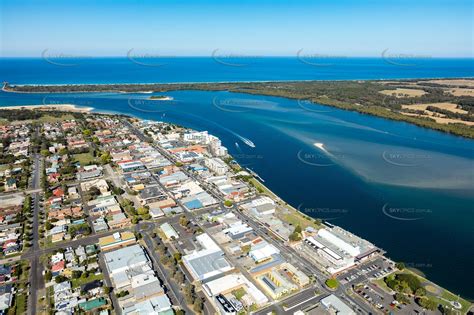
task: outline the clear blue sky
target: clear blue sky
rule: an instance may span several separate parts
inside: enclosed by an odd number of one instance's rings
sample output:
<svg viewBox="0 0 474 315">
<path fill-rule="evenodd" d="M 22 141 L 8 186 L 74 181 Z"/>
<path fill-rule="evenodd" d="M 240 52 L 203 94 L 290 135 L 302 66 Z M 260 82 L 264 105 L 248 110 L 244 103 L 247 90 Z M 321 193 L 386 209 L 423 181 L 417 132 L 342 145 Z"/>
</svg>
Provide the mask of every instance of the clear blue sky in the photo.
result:
<svg viewBox="0 0 474 315">
<path fill-rule="evenodd" d="M 242 55 L 282 55 L 293 56 L 302 48 L 306 54 L 317 54 L 351 56 L 380 56 L 383 50 L 388 49 L 390 53 L 438 57 L 473 57 L 473 0 L 451 0 L 416 0 L 396 1 L 392 0 L 354 1 L 345 0 L 233 1 L 181 1 L 177 0 L 163 1 L 122 1 L 118 0 L 110 1 L 44 1 L 0 0 L 1 19 L 0 26 L 0 56 L 39 56 L 46 48 L 51 53 L 79 56 L 123 56 L 131 49 L 144 54 L 157 55 L 209 56 L 216 48 L 222 53 Z"/>
</svg>

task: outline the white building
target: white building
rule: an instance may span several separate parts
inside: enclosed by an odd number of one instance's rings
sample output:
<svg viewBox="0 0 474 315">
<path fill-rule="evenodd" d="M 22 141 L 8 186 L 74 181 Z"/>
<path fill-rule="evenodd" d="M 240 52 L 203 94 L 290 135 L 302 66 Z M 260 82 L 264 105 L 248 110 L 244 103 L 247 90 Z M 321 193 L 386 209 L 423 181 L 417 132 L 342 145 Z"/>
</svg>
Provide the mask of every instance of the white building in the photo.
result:
<svg viewBox="0 0 474 315">
<path fill-rule="evenodd" d="M 265 241 L 264 241 L 252 246 L 251 251 L 250 249 L 249 255 L 256 263 L 261 262 L 265 260 L 269 259 L 273 256 L 272 255 L 278 254 L 281 252 L 275 246 Z"/>
<path fill-rule="evenodd" d="M 220 157 L 222 156 L 226 156 L 228 152 L 227 148 L 223 146 L 219 138 L 211 135 L 208 137 L 210 138 L 210 142 L 209 147 L 212 155 Z"/>
<path fill-rule="evenodd" d="M 326 270 L 332 274 L 337 273 L 354 265 L 356 261 L 368 254 L 376 251 L 376 247 L 372 244 L 339 227 L 336 226 L 320 229 L 315 236 L 311 236 L 303 240 L 305 244 L 315 250 L 318 256 L 322 258 L 324 264 L 328 263 L 332 264 Z"/>
<path fill-rule="evenodd" d="M 237 273 L 224 276 L 214 280 L 212 280 L 203 284 L 203 288 L 207 295 L 211 297 L 221 294 L 225 294 L 242 287 L 255 303 L 259 306 L 267 303 L 268 299 L 260 290 L 241 273 Z"/>
<path fill-rule="evenodd" d="M 183 136 L 183 140 L 187 142 L 194 143 L 208 144 L 209 142 L 209 137 L 210 137 L 207 131 L 197 132 L 198 131 L 193 131 L 191 132 L 185 133 Z"/>
<path fill-rule="evenodd" d="M 327 297 L 322 299 L 321 302 L 322 306 L 327 310 L 332 313 L 337 314 L 352 315 L 356 315 L 356 313 L 348 306 L 337 297 L 332 294 Z"/>
<path fill-rule="evenodd" d="M 219 158 L 208 158 L 210 159 L 205 159 L 205 166 L 218 175 L 223 175 L 227 173 L 228 171 L 228 167 L 224 161 L 223 161 Z"/>
<path fill-rule="evenodd" d="M 147 255 L 139 245 L 135 245 L 126 247 L 113 251 L 104 254 L 104 257 L 108 272 L 116 289 L 120 289 L 131 285 L 133 276 L 143 273 L 148 273 L 153 275 L 154 273 Z"/>
</svg>

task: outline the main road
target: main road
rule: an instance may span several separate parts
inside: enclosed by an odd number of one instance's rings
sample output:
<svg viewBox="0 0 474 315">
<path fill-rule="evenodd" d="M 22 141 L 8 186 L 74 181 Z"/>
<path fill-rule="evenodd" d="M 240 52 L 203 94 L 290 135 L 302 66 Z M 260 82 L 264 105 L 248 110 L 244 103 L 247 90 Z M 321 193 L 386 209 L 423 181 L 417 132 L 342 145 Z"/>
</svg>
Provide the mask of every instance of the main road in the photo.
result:
<svg viewBox="0 0 474 315">
<path fill-rule="evenodd" d="M 32 247 L 24 254 L 33 254 L 31 261 L 31 265 L 29 277 L 30 278 L 29 291 L 28 306 L 27 310 L 29 315 L 37 314 L 36 310 L 37 306 L 37 290 L 44 288 L 44 283 L 42 273 L 42 269 L 39 260 L 39 255 L 37 254 L 40 250 L 39 243 L 39 217 L 40 207 L 39 205 L 40 193 L 35 192 L 30 196 L 32 197 L 33 217 L 33 221 L 32 230 L 33 234 Z M 40 182 L 42 166 L 39 154 L 35 152 L 33 156 L 34 164 L 34 170 L 32 178 L 32 185 L 35 190 L 40 188 Z M 38 134 L 38 129 L 36 131 Z"/>
</svg>

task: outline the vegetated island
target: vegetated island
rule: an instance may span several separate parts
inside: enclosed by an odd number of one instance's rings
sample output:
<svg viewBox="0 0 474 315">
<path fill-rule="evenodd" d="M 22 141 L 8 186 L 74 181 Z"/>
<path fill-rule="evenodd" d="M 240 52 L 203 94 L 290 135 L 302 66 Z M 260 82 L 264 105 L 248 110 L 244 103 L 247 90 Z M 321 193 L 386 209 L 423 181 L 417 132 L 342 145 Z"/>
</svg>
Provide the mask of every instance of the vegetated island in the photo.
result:
<svg viewBox="0 0 474 315">
<path fill-rule="evenodd" d="M 62 85 L 4 85 L 3 91 L 34 93 L 101 92 L 114 92 L 137 93 L 145 91 L 162 92 L 186 90 L 223 91 L 290 98 L 299 100 L 300 106 L 311 110 L 311 102 L 404 122 L 469 138 L 474 138 L 474 79 L 466 79 L 421 79 L 399 80 L 315 81 L 259 82 L 198 83 L 142 84 L 106 84 Z"/>
</svg>

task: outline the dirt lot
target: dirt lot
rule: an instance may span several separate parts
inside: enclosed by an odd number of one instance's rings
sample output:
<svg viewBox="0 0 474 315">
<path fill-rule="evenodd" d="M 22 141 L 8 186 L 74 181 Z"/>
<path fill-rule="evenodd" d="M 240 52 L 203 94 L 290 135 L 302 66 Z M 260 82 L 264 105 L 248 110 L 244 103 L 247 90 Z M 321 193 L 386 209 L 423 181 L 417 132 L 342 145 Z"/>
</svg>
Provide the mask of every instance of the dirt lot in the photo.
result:
<svg viewBox="0 0 474 315">
<path fill-rule="evenodd" d="M 394 90 L 383 90 L 379 92 L 383 94 L 390 96 L 394 96 L 398 98 L 409 97 L 418 97 L 426 94 L 428 93 L 423 90 L 415 89 L 408 89 L 398 88 Z"/>
<path fill-rule="evenodd" d="M 446 110 L 448 110 L 454 113 L 467 114 L 468 112 L 462 109 L 458 108 L 457 109 L 457 104 L 451 103 L 431 103 L 427 104 L 420 104 L 406 105 L 402 105 L 402 108 L 407 109 L 424 110 L 426 111 L 427 106 L 431 106 Z"/>
</svg>

